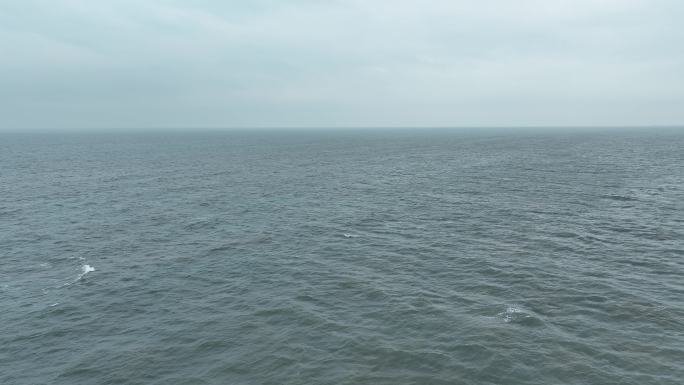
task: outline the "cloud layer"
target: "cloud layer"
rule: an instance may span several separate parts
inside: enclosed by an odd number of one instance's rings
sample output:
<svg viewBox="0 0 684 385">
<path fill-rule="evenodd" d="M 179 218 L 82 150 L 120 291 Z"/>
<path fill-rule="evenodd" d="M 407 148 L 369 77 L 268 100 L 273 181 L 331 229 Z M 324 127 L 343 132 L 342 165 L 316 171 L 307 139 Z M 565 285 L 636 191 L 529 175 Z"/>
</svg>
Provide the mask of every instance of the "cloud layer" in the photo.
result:
<svg viewBox="0 0 684 385">
<path fill-rule="evenodd" d="M 191 1 L 26 0 L 0 3 L 0 129 L 47 128 L 246 127 L 281 126 L 314 127 L 347 126 L 467 126 L 684 124 L 684 28 L 676 16 L 684 14 L 684 3 L 671 0 L 495 0 L 466 1 L 448 0 L 317 0 Z"/>
</svg>

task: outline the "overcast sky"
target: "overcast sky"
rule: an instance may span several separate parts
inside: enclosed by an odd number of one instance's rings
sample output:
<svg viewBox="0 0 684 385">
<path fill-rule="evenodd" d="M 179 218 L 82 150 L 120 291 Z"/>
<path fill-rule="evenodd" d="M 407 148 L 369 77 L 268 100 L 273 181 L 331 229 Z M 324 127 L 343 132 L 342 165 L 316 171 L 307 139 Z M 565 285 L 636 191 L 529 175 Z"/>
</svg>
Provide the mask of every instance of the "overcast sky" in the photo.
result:
<svg viewBox="0 0 684 385">
<path fill-rule="evenodd" d="M 684 0 L 238 0 L 0 0 L 0 129 L 61 128 L 95 129 L 110 128 L 412 126 L 674 125 L 684 123 Z"/>
</svg>

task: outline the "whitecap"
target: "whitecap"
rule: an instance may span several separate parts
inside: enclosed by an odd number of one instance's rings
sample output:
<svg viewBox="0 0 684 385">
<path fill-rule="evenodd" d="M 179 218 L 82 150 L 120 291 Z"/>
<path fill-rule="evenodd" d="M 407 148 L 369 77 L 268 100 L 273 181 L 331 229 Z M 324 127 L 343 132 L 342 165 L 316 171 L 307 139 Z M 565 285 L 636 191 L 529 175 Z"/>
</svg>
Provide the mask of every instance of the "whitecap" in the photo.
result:
<svg viewBox="0 0 684 385">
<path fill-rule="evenodd" d="M 82 278 L 86 276 L 85 275 L 91 272 L 91 271 L 95 271 L 95 268 L 89 265 L 84 265 L 82 266 L 81 267 L 81 274 L 79 274 L 78 278 L 76 278 L 77 281 Z"/>
<path fill-rule="evenodd" d="M 521 325 L 526 326 L 541 326 L 544 324 L 542 320 L 534 315 L 529 311 L 515 305 L 509 305 L 504 312 L 497 314 L 502 318 L 505 323 L 512 323 Z"/>
<path fill-rule="evenodd" d="M 66 283 L 61 286 L 69 286 L 79 281 L 87 274 L 96 270 L 91 266 L 87 264 L 85 264 L 81 266 L 81 273 L 71 282 Z"/>
<path fill-rule="evenodd" d="M 504 322 L 508 323 L 514 321 L 518 315 L 522 315 L 524 316 L 526 315 L 524 311 L 520 308 L 516 306 L 512 305 L 514 306 L 507 306 L 506 310 L 498 315 L 503 317 Z"/>
</svg>

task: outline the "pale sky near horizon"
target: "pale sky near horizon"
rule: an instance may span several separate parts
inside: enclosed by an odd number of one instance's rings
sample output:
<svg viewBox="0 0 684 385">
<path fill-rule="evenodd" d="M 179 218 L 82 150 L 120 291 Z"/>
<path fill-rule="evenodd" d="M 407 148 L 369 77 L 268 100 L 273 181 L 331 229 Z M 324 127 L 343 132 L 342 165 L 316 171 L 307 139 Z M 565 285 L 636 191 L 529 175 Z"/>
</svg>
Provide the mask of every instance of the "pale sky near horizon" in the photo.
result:
<svg viewBox="0 0 684 385">
<path fill-rule="evenodd" d="M 0 2 L 0 130 L 46 129 L 280 127 L 411 126 L 485 126 L 680 125 L 684 120 L 684 2 L 672 0 L 331 0 L 182 1 L 178 0 L 9 0 Z"/>
</svg>

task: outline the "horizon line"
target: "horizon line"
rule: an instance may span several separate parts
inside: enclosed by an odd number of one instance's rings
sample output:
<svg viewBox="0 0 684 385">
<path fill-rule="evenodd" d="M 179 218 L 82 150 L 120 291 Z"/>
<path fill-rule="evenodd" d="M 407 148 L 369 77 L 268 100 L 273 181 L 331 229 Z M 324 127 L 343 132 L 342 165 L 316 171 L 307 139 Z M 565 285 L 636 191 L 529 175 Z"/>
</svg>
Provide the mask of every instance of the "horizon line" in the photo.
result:
<svg viewBox="0 0 684 385">
<path fill-rule="evenodd" d="M 533 129 L 657 129 L 684 129 L 684 123 L 681 124 L 659 124 L 637 125 L 518 125 L 506 126 L 502 125 L 472 126 L 465 125 L 455 126 L 437 125 L 421 126 L 417 125 L 405 126 L 356 125 L 344 126 L 314 126 L 310 125 L 302 126 L 202 126 L 194 127 L 190 126 L 178 127 L 94 127 L 90 128 L 84 127 L 68 127 L 46 128 L 33 127 L 27 128 L 0 128 L 0 133 L 5 133 L 80 132 L 122 132 L 167 131 L 172 132 L 185 131 L 234 131 L 257 130 L 299 130 L 303 131 L 318 130 L 389 130 L 396 129 L 401 130 L 412 129 L 421 130 L 425 129 L 446 130 L 485 130 L 512 129 L 516 130 Z"/>
</svg>

